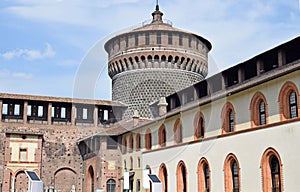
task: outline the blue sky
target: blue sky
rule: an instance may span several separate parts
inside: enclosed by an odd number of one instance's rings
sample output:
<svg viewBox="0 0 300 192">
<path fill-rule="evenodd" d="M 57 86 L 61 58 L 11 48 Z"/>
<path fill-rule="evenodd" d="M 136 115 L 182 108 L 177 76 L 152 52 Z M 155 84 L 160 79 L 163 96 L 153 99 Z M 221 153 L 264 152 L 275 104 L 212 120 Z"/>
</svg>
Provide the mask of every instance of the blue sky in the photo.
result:
<svg viewBox="0 0 300 192">
<path fill-rule="evenodd" d="M 107 74 L 107 56 L 103 48 L 104 42 L 117 33 L 128 30 L 151 18 L 151 14 L 155 7 L 155 0 L 0 0 L 0 92 L 67 97 L 80 97 L 96 99 L 110 99 L 111 82 Z M 209 73 L 211 74 L 237 64 L 267 50 L 296 37 L 300 34 L 300 12 L 298 0 L 200 0 L 160 0 L 160 9 L 164 14 L 164 18 L 173 21 L 173 26 L 199 34 L 210 41 L 213 46 L 209 56 Z"/>
</svg>

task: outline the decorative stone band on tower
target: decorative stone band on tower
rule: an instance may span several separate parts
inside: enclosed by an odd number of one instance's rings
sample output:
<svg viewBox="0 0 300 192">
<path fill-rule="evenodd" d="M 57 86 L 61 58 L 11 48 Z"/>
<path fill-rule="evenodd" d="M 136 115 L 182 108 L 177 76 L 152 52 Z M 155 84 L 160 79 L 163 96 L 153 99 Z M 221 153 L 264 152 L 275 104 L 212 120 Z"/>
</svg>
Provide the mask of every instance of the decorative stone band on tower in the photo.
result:
<svg viewBox="0 0 300 192">
<path fill-rule="evenodd" d="M 157 5 L 155 10 L 152 14 L 153 18 L 151 22 L 133 30 L 116 36 L 110 39 L 105 45 L 105 49 L 108 54 L 108 71 L 109 75 L 112 79 L 112 99 L 125 103 L 129 106 L 124 118 L 128 118 L 132 117 L 134 109 L 138 111 L 141 117 L 147 118 L 151 118 L 152 116 L 149 106 L 150 103 L 175 92 L 192 85 L 205 78 L 208 72 L 208 53 L 211 49 L 211 45 L 209 41 L 195 34 L 175 28 L 169 23 L 162 20 L 163 13 L 159 11 L 159 6 Z"/>
</svg>

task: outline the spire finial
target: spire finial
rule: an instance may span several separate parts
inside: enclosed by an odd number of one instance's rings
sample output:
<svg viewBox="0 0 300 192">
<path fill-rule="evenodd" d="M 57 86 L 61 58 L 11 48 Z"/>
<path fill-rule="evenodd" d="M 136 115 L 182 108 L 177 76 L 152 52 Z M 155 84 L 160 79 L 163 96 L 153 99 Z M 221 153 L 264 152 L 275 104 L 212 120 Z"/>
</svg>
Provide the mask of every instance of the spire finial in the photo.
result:
<svg viewBox="0 0 300 192">
<path fill-rule="evenodd" d="M 159 6 L 158 2 L 159 4 L 158 0 L 156 0 L 156 10 L 152 13 L 153 19 L 152 23 L 163 23 L 162 19 L 163 13 L 159 11 Z"/>
</svg>

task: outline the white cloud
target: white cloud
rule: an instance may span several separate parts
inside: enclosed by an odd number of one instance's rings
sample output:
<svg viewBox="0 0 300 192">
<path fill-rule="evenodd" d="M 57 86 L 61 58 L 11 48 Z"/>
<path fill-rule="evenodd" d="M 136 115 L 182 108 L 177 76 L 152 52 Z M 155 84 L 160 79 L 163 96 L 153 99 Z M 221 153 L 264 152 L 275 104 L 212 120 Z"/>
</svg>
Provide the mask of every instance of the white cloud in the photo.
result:
<svg viewBox="0 0 300 192">
<path fill-rule="evenodd" d="M 55 52 L 49 43 L 46 43 L 46 47 L 43 51 L 31 49 L 19 49 L 11 51 L 10 51 L 0 54 L 3 58 L 8 60 L 16 58 L 23 58 L 27 60 L 35 60 L 39 59 L 50 58 L 54 57 L 56 53 Z"/>
<path fill-rule="evenodd" d="M 4 9 L 10 13 L 26 19 L 35 21 L 44 22 L 49 22 L 74 25 L 87 26 L 93 27 L 102 25 L 102 21 L 108 20 L 112 21 L 108 18 L 112 16 L 107 9 L 108 7 L 111 8 L 120 4 L 136 3 L 141 0 L 88 0 L 90 1 L 82 0 L 41 0 L 15 0 L 16 3 Z M 125 14 L 125 12 L 122 13 Z"/>
<path fill-rule="evenodd" d="M 1 69 L 0 72 L 0 78 L 3 79 L 22 79 L 20 80 L 24 79 L 22 80 L 26 79 L 29 80 L 27 79 L 32 79 L 33 77 L 33 75 L 29 73 L 21 72 L 11 72 L 10 70 L 6 69 Z"/>
<path fill-rule="evenodd" d="M 15 72 L 17 73 L 12 73 L 12 77 L 14 78 L 25 79 L 32 79 L 33 76 L 31 75 L 33 74 L 21 72 Z"/>
</svg>

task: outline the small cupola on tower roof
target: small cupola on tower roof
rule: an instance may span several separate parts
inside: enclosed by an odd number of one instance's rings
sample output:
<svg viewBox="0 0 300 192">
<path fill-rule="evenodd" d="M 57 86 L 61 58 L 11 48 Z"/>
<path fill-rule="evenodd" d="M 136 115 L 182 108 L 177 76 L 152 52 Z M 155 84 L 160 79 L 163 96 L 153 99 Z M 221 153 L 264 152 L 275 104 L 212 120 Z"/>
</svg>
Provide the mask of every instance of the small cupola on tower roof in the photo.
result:
<svg viewBox="0 0 300 192">
<path fill-rule="evenodd" d="M 152 24 L 155 23 L 163 23 L 163 22 L 162 18 L 163 14 L 159 9 L 159 6 L 157 1 L 156 9 L 152 14 L 153 17 Z"/>
</svg>

